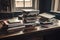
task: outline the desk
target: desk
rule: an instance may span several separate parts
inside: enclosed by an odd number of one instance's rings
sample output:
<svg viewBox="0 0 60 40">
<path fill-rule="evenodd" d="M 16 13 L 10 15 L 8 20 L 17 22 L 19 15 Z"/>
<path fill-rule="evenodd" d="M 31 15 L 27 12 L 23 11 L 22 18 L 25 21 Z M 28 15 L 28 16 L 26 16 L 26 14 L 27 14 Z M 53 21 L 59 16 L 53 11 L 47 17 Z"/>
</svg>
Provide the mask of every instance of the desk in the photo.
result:
<svg viewBox="0 0 60 40">
<path fill-rule="evenodd" d="M 11 33 L 7 34 L 0 35 L 0 38 L 4 38 L 16 36 L 20 35 L 27 34 L 27 32 L 25 33 L 22 31 L 18 31 L 20 32 L 13 33 L 9 34 Z M 41 31 L 54 29 L 59 28 L 60 28 L 60 26 L 56 26 L 47 28 L 41 28 L 40 26 L 36 26 L 38 27 L 34 27 L 38 29 L 30 32 L 28 33 L 31 33 Z"/>
<path fill-rule="evenodd" d="M 57 26 L 50 26 L 47 28 L 41 28 L 41 26 L 37 26 L 34 28 L 38 28 L 37 29 L 30 32 L 27 32 L 25 33 L 22 31 L 17 32 L 13 33 L 4 34 L 0 35 L 0 39 L 3 38 L 14 37 L 14 36 L 23 35 L 28 33 L 29 34 L 35 32 L 45 31 L 53 29 L 60 28 L 60 26 L 56 25 Z M 26 25 L 28 24 L 23 24 Z"/>
</svg>

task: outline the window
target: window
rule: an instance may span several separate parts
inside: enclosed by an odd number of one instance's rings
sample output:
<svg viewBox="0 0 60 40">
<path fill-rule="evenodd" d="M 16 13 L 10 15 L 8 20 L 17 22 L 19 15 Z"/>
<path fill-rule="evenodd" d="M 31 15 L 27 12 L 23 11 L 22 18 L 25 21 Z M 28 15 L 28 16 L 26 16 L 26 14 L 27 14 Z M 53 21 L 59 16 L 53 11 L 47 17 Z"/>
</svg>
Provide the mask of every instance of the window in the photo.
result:
<svg viewBox="0 0 60 40">
<path fill-rule="evenodd" d="M 21 9 L 39 9 L 39 0 L 11 0 L 11 11 L 21 11 Z"/>
<path fill-rule="evenodd" d="M 32 7 L 33 3 L 32 5 L 32 0 L 15 0 L 15 7 L 25 7 L 23 8 L 28 7 Z"/>
<path fill-rule="evenodd" d="M 60 0 L 52 0 L 52 3 L 51 10 L 55 12 L 59 12 L 60 10 Z"/>
</svg>

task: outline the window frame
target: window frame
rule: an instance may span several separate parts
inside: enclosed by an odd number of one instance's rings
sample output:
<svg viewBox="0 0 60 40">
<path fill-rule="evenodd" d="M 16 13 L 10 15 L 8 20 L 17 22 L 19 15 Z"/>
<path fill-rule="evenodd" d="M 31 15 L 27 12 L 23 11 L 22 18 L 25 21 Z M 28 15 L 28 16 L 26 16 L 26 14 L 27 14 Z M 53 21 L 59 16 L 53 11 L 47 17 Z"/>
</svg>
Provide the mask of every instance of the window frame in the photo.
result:
<svg viewBox="0 0 60 40">
<path fill-rule="evenodd" d="M 22 10 L 20 9 L 39 9 L 39 0 L 33 0 L 33 4 L 32 2 L 33 6 L 33 7 L 28 8 L 30 7 L 24 8 L 17 7 L 16 9 L 15 4 L 15 0 L 11 0 L 11 12 L 20 11 Z M 37 2 L 36 3 L 36 1 L 37 1 Z"/>
<path fill-rule="evenodd" d="M 32 9 L 33 9 L 35 5 L 33 4 L 36 3 L 32 0 L 32 7 L 15 7 L 17 9 L 29 9 L 27 8 Z M 15 4 L 13 5 L 15 6 Z M 15 2 L 15 1 L 14 0 L 14 2 Z"/>
</svg>

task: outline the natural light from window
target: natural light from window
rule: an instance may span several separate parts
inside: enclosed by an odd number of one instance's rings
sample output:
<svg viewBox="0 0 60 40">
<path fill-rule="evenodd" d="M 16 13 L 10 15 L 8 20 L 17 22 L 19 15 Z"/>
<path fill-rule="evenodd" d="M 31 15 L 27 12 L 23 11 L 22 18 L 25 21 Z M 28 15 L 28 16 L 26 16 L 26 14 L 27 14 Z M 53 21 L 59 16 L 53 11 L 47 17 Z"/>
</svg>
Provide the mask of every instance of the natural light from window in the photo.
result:
<svg viewBox="0 0 60 40">
<path fill-rule="evenodd" d="M 22 0 L 15 0 L 18 1 L 24 1 Z M 27 1 L 31 1 L 29 0 L 24 0 Z"/>
<path fill-rule="evenodd" d="M 15 0 L 15 7 L 32 7 L 32 0 Z"/>
</svg>

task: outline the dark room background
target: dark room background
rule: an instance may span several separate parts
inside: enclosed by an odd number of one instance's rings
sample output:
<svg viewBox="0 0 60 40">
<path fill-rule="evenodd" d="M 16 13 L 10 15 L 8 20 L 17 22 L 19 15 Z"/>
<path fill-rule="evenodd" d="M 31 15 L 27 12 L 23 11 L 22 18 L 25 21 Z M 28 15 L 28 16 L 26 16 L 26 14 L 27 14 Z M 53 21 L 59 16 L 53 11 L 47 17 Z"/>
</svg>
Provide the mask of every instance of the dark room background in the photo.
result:
<svg viewBox="0 0 60 40">
<path fill-rule="evenodd" d="M 51 6 L 52 0 L 39 0 L 39 6 L 40 12 L 50 12 L 51 8 Z"/>
<path fill-rule="evenodd" d="M 39 6 L 40 12 L 49 12 L 51 9 L 51 4 L 52 0 L 39 0 Z M 3 10 L 7 10 L 7 6 L 10 12 L 11 9 L 11 0 L 0 0 L 0 11 Z"/>
</svg>

